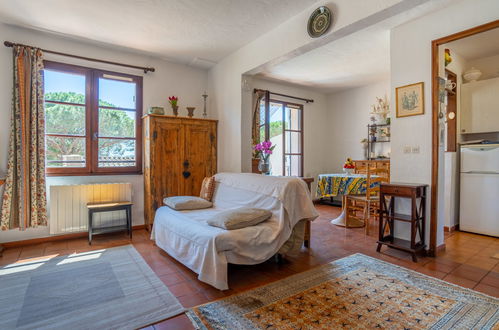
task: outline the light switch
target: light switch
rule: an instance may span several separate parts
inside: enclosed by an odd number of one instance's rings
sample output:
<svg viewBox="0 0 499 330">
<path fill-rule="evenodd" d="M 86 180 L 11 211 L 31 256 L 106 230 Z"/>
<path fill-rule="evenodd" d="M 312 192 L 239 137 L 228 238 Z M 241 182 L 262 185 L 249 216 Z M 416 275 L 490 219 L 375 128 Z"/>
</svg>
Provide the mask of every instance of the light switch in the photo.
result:
<svg viewBox="0 0 499 330">
<path fill-rule="evenodd" d="M 403 150 L 404 154 L 412 153 L 411 152 L 411 146 L 404 146 Z"/>
<path fill-rule="evenodd" d="M 417 154 L 421 153 L 420 152 L 420 146 L 413 146 L 412 149 L 412 153 Z"/>
</svg>

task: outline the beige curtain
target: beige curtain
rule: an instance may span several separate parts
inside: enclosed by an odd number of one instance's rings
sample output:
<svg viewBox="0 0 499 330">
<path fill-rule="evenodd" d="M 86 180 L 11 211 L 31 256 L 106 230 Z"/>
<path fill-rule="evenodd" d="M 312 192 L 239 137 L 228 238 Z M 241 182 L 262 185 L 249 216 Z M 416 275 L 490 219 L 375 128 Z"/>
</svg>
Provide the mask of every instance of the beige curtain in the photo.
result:
<svg viewBox="0 0 499 330">
<path fill-rule="evenodd" d="M 11 129 L 6 182 L 3 196 L 0 221 L 2 230 L 17 228 L 24 229 L 28 227 L 47 226 L 46 204 L 45 167 L 45 131 L 43 77 L 42 73 L 43 67 L 42 50 L 21 46 L 13 46 L 14 56 L 14 75 L 13 101 L 11 121 Z"/>
<path fill-rule="evenodd" d="M 260 131 L 259 133 L 260 119 L 260 104 L 261 100 L 265 97 L 266 92 L 263 90 L 256 90 L 253 97 L 253 112 L 252 133 L 252 141 L 253 145 L 255 145 L 259 143 L 259 139 Z"/>
</svg>

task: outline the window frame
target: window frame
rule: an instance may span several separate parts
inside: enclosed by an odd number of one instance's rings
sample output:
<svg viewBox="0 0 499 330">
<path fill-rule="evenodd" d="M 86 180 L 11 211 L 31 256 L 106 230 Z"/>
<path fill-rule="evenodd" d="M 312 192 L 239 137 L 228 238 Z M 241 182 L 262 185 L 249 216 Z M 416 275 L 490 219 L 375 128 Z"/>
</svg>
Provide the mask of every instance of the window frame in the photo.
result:
<svg viewBox="0 0 499 330">
<path fill-rule="evenodd" d="M 85 142 L 86 144 L 85 155 L 86 162 L 85 167 L 58 168 L 54 167 L 50 168 L 46 166 L 46 176 L 77 176 L 142 174 L 142 126 L 143 104 L 143 77 L 122 73 L 63 63 L 44 60 L 44 69 L 66 73 L 84 75 L 85 79 Z M 118 76 L 131 79 L 136 85 L 136 96 L 135 145 L 136 155 L 135 166 L 131 167 L 98 167 L 98 146 L 99 138 L 107 138 L 98 136 L 99 125 L 99 79 L 104 75 Z M 64 136 L 64 134 L 45 134 L 45 136 Z M 131 111 L 130 109 L 117 107 L 112 109 Z M 122 138 L 111 137 L 118 139 L 124 139 Z M 104 79 L 112 79 L 107 77 Z"/>
<path fill-rule="evenodd" d="M 264 124 L 259 125 L 259 133 L 262 127 L 264 127 L 265 137 L 265 141 L 269 140 L 270 130 L 270 103 L 277 103 L 282 105 L 282 119 L 283 135 L 282 141 L 283 145 L 283 154 L 282 158 L 283 170 L 282 175 L 286 177 L 286 156 L 291 155 L 296 155 L 301 156 L 300 161 L 300 169 L 298 177 L 303 177 L 304 169 L 304 108 L 303 104 L 294 103 L 270 98 L 268 102 L 264 99 L 260 100 L 266 104 L 265 111 L 265 120 Z M 299 118 L 300 122 L 300 130 L 285 129 L 285 123 L 286 107 L 291 108 L 296 108 L 300 110 L 300 114 Z M 301 148 L 300 153 L 286 153 L 286 132 L 300 132 L 300 142 Z"/>
</svg>

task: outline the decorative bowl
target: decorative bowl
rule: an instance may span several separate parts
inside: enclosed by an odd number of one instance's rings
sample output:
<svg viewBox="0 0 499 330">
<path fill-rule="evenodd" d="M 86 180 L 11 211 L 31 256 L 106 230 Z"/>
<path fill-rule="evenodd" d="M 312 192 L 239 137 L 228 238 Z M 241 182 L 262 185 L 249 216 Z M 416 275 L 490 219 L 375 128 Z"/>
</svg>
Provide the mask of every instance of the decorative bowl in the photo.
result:
<svg viewBox="0 0 499 330">
<path fill-rule="evenodd" d="M 353 174 L 354 170 L 354 168 L 343 168 L 343 170 L 346 174 L 350 175 Z"/>
<path fill-rule="evenodd" d="M 165 111 L 163 107 L 157 107 L 153 106 L 155 107 L 150 107 L 149 109 L 149 113 L 151 114 L 164 115 L 165 113 Z"/>
<path fill-rule="evenodd" d="M 463 75 L 463 77 L 466 81 L 471 82 L 477 81 L 480 77 L 481 77 L 482 73 L 480 70 L 473 67 L 471 69 L 466 71 Z"/>
</svg>

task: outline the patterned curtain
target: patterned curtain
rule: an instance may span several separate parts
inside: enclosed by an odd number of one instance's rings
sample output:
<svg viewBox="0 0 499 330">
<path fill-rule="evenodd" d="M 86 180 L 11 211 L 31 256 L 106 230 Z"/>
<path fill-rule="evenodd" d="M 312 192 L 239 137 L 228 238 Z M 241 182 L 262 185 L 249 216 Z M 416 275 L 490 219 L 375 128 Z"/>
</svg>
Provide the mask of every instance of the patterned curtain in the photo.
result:
<svg viewBox="0 0 499 330">
<path fill-rule="evenodd" d="M 256 90 L 254 94 L 253 101 L 254 99 L 253 112 L 252 133 L 252 141 L 253 145 L 255 145 L 259 143 L 259 139 L 260 131 L 259 133 L 260 119 L 260 104 L 261 100 L 265 97 L 266 91 L 262 90 Z"/>
<path fill-rule="evenodd" d="M 45 131 L 43 77 L 42 73 L 43 67 L 42 50 L 21 46 L 13 46 L 14 56 L 14 83 L 10 141 L 8 160 L 7 174 L 2 204 L 0 222 L 2 230 L 17 228 L 23 230 L 28 227 L 47 226 L 45 172 Z"/>
</svg>

